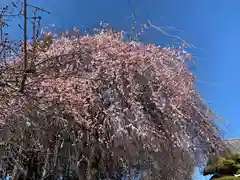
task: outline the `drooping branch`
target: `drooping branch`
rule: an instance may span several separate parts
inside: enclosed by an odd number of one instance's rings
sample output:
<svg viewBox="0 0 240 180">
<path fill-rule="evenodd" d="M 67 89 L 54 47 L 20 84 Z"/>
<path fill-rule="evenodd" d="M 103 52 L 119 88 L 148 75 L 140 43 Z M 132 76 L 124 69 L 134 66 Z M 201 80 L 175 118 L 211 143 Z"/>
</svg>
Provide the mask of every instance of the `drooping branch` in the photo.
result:
<svg viewBox="0 0 240 180">
<path fill-rule="evenodd" d="M 221 147 L 221 139 L 216 127 L 212 121 L 210 112 L 206 106 L 201 100 L 193 85 L 194 77 L 188 70 L 184 63 L 189 58 L 178 48 L 163 48 L 153 45 L 145 45 L 140 43 L 126 42 L 122 39 L 121 33 L 106 29 L 102 29 L 92 36 L 81 36 L 68 38 L 61 36 L 45 51 L 36 51 L 37 55 L 35 66 L 37 72 L 28 75 L 28 81 L 25 85 L 25 93 L 16 95 L 7 88 L 12 93 L 8 100 L 2 97 L 0 107 L 4 113 L 0 113 L 1 118 L 6 120 L 7 125 L 14 129 L 13 133 L 6 128 L 3 136 L 7 142 L 9 137 L 14 139 L 13 143 L 19 143 L 14 134 L 27 126 L 30 136 L 25 141 L 23 149 L 31 147 L 43 153 L 40 158 L 46 158 L 47 149 L 58 154 L 58 162 L 54 157 L 39 166 L 47 174 L 52 171 L 68 174 L 72 172 L 81 175 L 82 179 L 100 177 L 104 178 L 122 176 L 133 176 L 135 169 L 147 172 L 149 179 L 161 179 L 167 176 L 171 179 L 189 177 L 194 167 L 199 164 L 200 158 Z M 19 69 L 20 60 L 10 66 L 15 70 Z M 5 71 L 6 76 L 12 76 L 9 71 Z M 56 138 L 60 144 L 57 151 Z M 47 169 L 47 162 L 53 168 Z M 6 92 L 2 92 L 1 97 L 6 96 Z"/>
</svg>

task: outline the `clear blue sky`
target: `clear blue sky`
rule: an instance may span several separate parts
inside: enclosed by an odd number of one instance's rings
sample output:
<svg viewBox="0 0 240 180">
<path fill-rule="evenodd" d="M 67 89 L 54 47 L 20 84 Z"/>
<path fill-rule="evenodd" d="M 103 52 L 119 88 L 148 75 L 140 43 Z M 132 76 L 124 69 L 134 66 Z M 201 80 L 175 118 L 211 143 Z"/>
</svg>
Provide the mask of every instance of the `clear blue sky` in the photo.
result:
<svg viewBox="0 0 240 180">
<path fill-rule="evenodd" d="M 206 102 L 215 110 L 217 114 L 224 117 L 225 121 L 218 121 L 222 128 L 225 124 L 228 127 L 223 129 L 225 138 L 232 138 L 240 137 L 239 124 L 239 111 L 240 95 L 237 93 L 240 92 L 240 72 L 238 71 L 240 64 L 240 49 L 239 45 L 240 39 L 240 0 L 234 0 L 229 1 L 225 0 L 169 0 L 131 0 L 132 4 L 136 10 L 139 16 L 137 20 L 139 24 L 145 20 L 150 19 L 154 24 L 162 26 L 170 26 L 182 31 L 181 32 L 170 30 L 167 32 L 181 36 L 190 43 L 195 45 L 198 49 L 191 49 L 196 59 L 196 67 L 194 71 L 198 78 L 198 82 L 196 85 Z M 58 27 L 69 28 L 76 24 L 80 26 L 85 25 L 91 28 L 98 26 L 101 20 L 108 21 L 113 27 L 126 29 L 130 29 L 130 22 L 128 18 L 131 14 L 131 10 L 127 0 L 29 0 L 29 4 L 33 4 L 45 8 L 53 14 L 44 16 L 44 22 L 50 24 L 54 23 Z M 173 43 L 174 39 L 161 35 L 161 33 L 155 30 L 149 30 L 142 38 L 143 42 L 148 42 L 160 44 L 169 43 Z M 19 30 L 11 30 L 17 36 L 19 36 Z M 10 0 L 1 0 L 0 5 L 8 1 Z M 202 178 L 196 177 L 197 180 Z"/>
</svg>

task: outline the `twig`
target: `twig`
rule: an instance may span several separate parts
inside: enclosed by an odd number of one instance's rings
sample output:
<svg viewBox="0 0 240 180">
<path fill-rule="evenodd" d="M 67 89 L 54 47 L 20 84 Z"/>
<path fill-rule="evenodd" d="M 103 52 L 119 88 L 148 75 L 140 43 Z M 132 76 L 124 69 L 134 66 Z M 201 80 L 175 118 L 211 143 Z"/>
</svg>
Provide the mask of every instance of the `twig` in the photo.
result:
<svg viewBox="0 0 240 180">
<path fill-rule="evenodd" d="M 161 29 L 161 28 L 154 25 L 152 23 L 150 20 L 147 20 L 147 23 L 154 28 L 160 31 L 161 33 L 170 37 L 178 39 L 188 46 L 190 47 L 192 46 L 185 41 L 185 40 L 178 36 L 172 35 L 169 34 Z"/>
<path fill-rule="evenodd" d="M 50 12 L 42 8 L 40 8 L 36 6 L 27 4 L 27 6 L 35 8 L 37 10 L 39 10 L 44 12 L 48 14 L 50 14 Z"/>
</svg>

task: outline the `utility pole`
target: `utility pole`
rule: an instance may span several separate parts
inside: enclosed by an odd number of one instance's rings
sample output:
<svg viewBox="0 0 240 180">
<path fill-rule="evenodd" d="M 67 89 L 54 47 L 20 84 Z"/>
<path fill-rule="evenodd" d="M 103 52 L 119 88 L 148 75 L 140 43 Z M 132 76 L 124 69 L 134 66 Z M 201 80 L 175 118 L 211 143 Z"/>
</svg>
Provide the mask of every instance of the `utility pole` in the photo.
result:
<svg viewBox="0 0 240 180">
<path fill-rule="evenodd" d="M 23 93 L 26 79 L 27 79 L 27 73 L 26 75 L 27 71 L 26 73 L 28 67 L 26 66 L 28 66 L 27 47 L 27 0 L 24 0 L 23 14 L 24 18 L 24 29 L 23 27 L 24 31 L 24 52 L 23 73 L 22 80 L 21 82 L 19 91 L 22 93 Z"/>
<path fill-rule="evenodd" d="M 27 69 L 28 62 L 27 61 L 27 0 L 24 0 L 24 71 L 28 70 Z"/>
</svg>

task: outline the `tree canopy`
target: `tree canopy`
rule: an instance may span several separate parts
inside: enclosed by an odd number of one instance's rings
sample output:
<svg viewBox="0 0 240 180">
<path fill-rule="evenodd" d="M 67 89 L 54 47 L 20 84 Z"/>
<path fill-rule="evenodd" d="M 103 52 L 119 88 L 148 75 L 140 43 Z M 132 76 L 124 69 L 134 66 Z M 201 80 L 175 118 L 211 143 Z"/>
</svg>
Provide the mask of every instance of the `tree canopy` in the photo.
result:
<svg viewBox="0 0 240 180">
<path fill-rule="evenodd" d="M 121 33 L 109 28 L 96 30 L 94 34 L 68 37 L 63 34 L 51 39 L 43 51 L 38 49 L 34 37 L 31 42 L 24 39 L 23 46 L 18 49 L 19 53 L 11 58 L 4 55 L 6 51 L 5 46 L 9 41 L 3 42 L 0 66 L 0 137 L 3 159 L 6 166 L 2 167 L 5 171 L 12 175 L 13 179 L 29 178 L 36 179 L 56 179 L 59 175 L 69 179 L 83 179 L 91 180 L 132 178 L 138 176 L 146 180 L 157 179 L 167 180 L 184 179 L 191 179 L 194 168 L 199 165 L 212 153 L 217 153 L 224 149 L 218 129 L 214 122 L 214 116 L 212 112 L 202 100 L 194 86 L 195 77 L 188 69 L 187 62 L 192 58 L 191 54 L 183 52 L 185 46 L 167 47 L 162 47 L 152 44 L 145 44 L 131 40 L 125 41 Z"/>
</svg>

